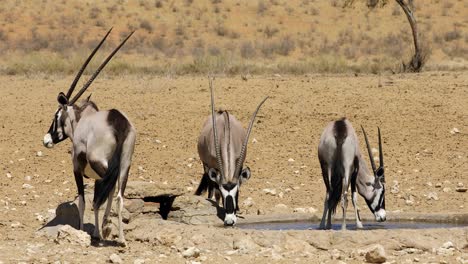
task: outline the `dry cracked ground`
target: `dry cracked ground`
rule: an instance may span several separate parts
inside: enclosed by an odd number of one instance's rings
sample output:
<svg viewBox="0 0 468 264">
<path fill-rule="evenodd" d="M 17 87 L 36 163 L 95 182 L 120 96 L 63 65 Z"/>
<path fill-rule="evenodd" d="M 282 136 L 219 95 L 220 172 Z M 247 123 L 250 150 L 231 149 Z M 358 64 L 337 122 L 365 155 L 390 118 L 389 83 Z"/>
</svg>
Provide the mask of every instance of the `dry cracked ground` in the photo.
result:
<svg viewBox="0 0 468 264">
<path fill-rule="evenodd" d="M 0 113 L 0 263 L 101 263 L 105 262 L 122 263 L 294 263 L 361 263 L 367 261 L 397 263 L 468 263 L 468 228 L 413 230 L 332 231 L 259 231 L 222 227 L 212 203 L 203 198 L 191 196 L 201 176 L 202 168 L 196 150 L 197 135 L 210 111 L 208 82 L 206 77 L 100 76 L 89 90 L 100 109 L 118 108 L 127 114 L 139 131 L 124 211 L 125 229 L 128 246 L 124 248 L 109 241 L 99 244 L 91 242 L 88 234 L 65 226 L 40 228 L 64 216 L 73 227 L 76 208 L 72 202 L 76 194 L 69 151 L 72 143 L 66 141 L 49 150 L 42 147 L 42 139 L 49 126 L 57 105 L 56 94 L 67 89 L 73 76 L 0 76 L 0 95 L 2 106 Z M 468 214 L 468 193 L 459 191 L 468 186 L 468 72 L 427 72 L 422 74 L 386 75 L 362 75 L 250 76 L 247 81 L 239 77 L 217 77 L 215 83 L 217 107 L 227 109 L 245 124 L 259 101 L 268 94 L 270 98 L 261 110 L 252 134 L 246 164 L 252 169 L 252 178 L 241 188 L 240 199 L 242 220 L 272 218 L 278 215 L 293 217 L 306 216 L 314 221 L 321 215 L 324 193 L 316 150 L 321 131 L 328 122 L 346 115 L 356 127 L 365 126 L 375 147 L 377 142 L 377 125 L 382 131 L 386 168 L 387 188 L 386 205 L 390 215 L 419 214 L 464 215 Z M 157 203 L 145 202 L 139 198 L 157 195 L 165 192 L 183 194 L 175 200 L 168 220 L 161 220 Z M 86 230 L 91 231 L 94 223 L 90 203 L 93 182 L 88 180 L 87 193 Z M 359 199 L 362 210 L 367 211 L 364 200 Z M 352 215 L 351 203 L 348 215 Z"/>
</svg>

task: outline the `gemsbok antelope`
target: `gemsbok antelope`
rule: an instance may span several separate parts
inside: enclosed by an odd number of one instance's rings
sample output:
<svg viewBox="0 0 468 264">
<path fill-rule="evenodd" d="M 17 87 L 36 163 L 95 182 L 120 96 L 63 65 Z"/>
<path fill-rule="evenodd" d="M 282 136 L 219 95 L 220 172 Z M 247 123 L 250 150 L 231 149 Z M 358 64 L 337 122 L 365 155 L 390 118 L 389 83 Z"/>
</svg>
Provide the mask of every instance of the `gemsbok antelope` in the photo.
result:
<svg viewBox="0 0 468 264">
<path fill-rule="evenodd" d="M 198 152 L 204 168 L 204 173 L 195 194 L 200 196 L 208 189 L 208 198 L 212 199 L 214 191 L 216 198 L 216 202 L 219 206 L 220 195 L 222 199 L 222 204 L 225 211 L 224 224 L 227 226 L 232 226 L 236 224 L 237 218 L 236 214 L 239 208 L 238 199 L 240 186 L 250 178 L 251 174 L 249 167 L 243 167 L 247 152 L 247 147 L 251 131 L 257 114 L 262 104 L 266 101 L 268 97 L 264 98 L 257 107 L 251 118 L 247 131 L 243 128 L 241 123 L 232 115 L 229 114 L 227 110 L 215 112 L 214 95 L 211 77 L 209 83 L 211 95 L 211 114 L 205 122 L 198 140 Z"/>
<path fill-rule="evenodd" d="M 362 155 L 359 146 L 359 142 L 355 131 L 349 120 L 343 118 L 327 125 L 321 136 L 318 148 L 318 155 L 321 167 L 323 179 L 326 186 L 326 196 L 324 204 L 324 210 L 320 226 L 321 229 L 331 229 L 331 216 L 335 211 L 340 198 L 343 211 L 342 229 L 346 230 L 346 220 L 347 196 L 349 184 L 351 184 L 352 201 L 354 208 L 357 228 L 363 228 L 357 204 L 356 186 L 358 192 L 365 200 L 369 208 L 375 217 L 376 221 L 382 222 L 386 220 L 385 201 L 385 183 L 382 145 L 380 132 L 380 128 L 378 129 L 379 149 L 379 157 L 380 167 L 376 168 L 370 145 L 364 128 L 362 128 L 366 143 L 373 172 L 370 172 Z M 326 227 L 325 225 L 328 212 L 328 219 Z"/>
<path fill-rule="evenodd" d="M 115 54 L 125 43 L 133 33 L 129 34 L 121 43 L 104 61 L 77 94 L 71 100 L 70 98 L 75 87 L 87 65 L 104 42 L 112 30 L 111 28 L 89 56 L 77 74 L 66 95 L 60 91 L 58 98 L 59 108 L 55 113 L 54 118 L 48 132 L 44 137 L 43 141 L 44 147 L 51 148 L 56 144 L 70 137 L 73 144 L 72 153 L 73 169 L 79 197 L 79 205 L 80 229 L 83 230 L 83 218 L 85 207 L 83 177 L 90 177 L 95 179 L 93 207 L 95 216 L 95 226 L 93 237 L 97 239 L 101 239 L 99 228 L 99 208 L 107 200 L 107 205 L 102 222 L 103 237 L 107 238 L 111 230 L 111 224 L 108 218 L 112 205 L 112 198 L 115 190 L 116 182 L 118 187 L 117 204 L 119 227 L 119 234 L 118 243 L 126 244 L 123 231 L 122 220 L 123 197 L 135 144 L 136 132 L 134 127 L 123 113 L 115 109 L 107 111 L 99 111 L 95 103 L 88 99 L 81 105 L 75 105 L 76 102 Z"/>
</svg>

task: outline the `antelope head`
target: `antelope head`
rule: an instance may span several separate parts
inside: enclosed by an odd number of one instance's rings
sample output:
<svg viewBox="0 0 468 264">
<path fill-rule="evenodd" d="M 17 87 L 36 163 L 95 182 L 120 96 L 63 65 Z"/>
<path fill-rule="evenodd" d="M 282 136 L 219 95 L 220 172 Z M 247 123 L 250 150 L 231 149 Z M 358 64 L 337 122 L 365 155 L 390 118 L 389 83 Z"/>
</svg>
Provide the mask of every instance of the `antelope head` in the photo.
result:
<svg viewBox="0 0 468 264">
<path fill-rule="evenodd" d="M 371 186 L 374 194 L 371 200 L 366 200 L 367 204 L 374 215 L 376 220 L 377 221 L 381 222 L 386 220 L 385 201 L 385 180 L 383 156 L 382 144 L 381 137 L 380 128 L 378 128 L 379 152 L 379 166 L 377 169 L 376 167 L 370 144 L 369 143 L 367 135 L 363 127 L 361 126 L 364 135 L 367 148 L 374 176 L 374 182 Z"/>
<path fill-rule="evenodd" d="M 71 96 L 80 78 L 86 67 L 109 35 L 112 29 L 111 28 L 89 56 L 80 69 L 66 94 L 60 92 L 57 98 L 59 106 L 56 112 L 55 112 L 53 120 L 49 130 L 44 137 L 43 141 L 44 147 L 51 148 L 56 144 L 70 137 L 72 137 L 74 128 L 76 125 L 77 120 L 75 115 L 74 106 L 75 103 L 91 84 L 105 66 L 130 37 L 135 32 L 131 32 L 122 42 L 103 62 L 91 77 L 74 97 L 70 99 Z"/>
</svg>

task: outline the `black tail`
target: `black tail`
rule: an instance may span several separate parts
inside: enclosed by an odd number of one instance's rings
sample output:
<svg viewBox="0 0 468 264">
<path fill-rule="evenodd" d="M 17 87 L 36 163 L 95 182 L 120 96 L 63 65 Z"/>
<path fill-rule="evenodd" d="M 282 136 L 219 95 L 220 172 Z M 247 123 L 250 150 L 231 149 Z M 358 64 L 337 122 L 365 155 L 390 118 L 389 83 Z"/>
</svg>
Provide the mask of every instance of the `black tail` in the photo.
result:
<svg viewBox="0 0 468 264">
<path fill-rule="evenodd" d="M 123 148 L 123 144 L 129 132 L 130 124 L 128 121 L 118 110 L 113 109 L 109 111 L 107 122 L 114 129 L 114 133 L 116 140 L 116 147 L 112 156 L 108 163 L 108 167 L 105 174 L 103 178 L 95 182 L 94 195 L 94 207 L 98 208 L 105 202 L 116 183 L 120 174 L 121 156 Z"/>
<path fill-rule="evenodd" d="M 210 183 L 211 181 L 207 173 L 204 173 L 201 180 L 199 185 L 195 193 L 195 195 L 201 195 L 205 193 L 208 189 L 210 187 Z"/>
<path fill-rule="evenodd" d="M 336 149 L 333 160 L 331 172 L 331 191 L 330 196 L 328 202 L 328 206 L 330 210 L 334 213 L 339 202 L 341 198 L 343 181 L 344 175 L 343 158 L 342 147 L 343 143 L 347 136 L 347 131 L 346 124 L 343 119 L 342 119 L 335 122 L 334 129 L 335 138 L 336 142 Z"/>
</svg>

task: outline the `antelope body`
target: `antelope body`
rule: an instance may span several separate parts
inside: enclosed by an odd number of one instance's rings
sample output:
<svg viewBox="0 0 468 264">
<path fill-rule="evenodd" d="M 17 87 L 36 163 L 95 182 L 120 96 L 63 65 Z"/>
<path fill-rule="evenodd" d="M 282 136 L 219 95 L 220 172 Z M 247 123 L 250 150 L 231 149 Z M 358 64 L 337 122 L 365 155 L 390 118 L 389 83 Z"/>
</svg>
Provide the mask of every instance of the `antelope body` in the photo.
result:
<svg viewBox="0 0 468 264">
<path fill-rule="evenodd" d="M 224 224 L 228 226 L 235 225 L 237 218 L 236 213 L 239 209 L 238 204 L 238 198 L 240 186 L 250 178 L 251 174 L 249 167 L 243 167 L 247 151 L 247 146 L 250 133 L 256 116 L 261 106 L 268 97 L 265 98 L 258 106 L 252 117 L 247 131 L 243 128 L 241 123 L 232 115 L 225 111 L 215 111 L 212 83 L 210 78 L 211 101 L 212 113 L 205 122 L 198 140 L 198 152 L 204 168 L 204 173 L 195 195 L 201 195 L 208 190 L 208 198 L 212 199 L 215 191 L 216 203 L 222 198 L 222 204 L 225 210 Z"/>
<path fill-rule="evenodd" d="M 93 237 L 101 239 L 99 228 L 99 208 L 107 200 L 107 204 L 102 225 L 104 239 L 110 234 L 111 223 L 108 219 L 112 205 L 112 198 L 117 183 L 117 205 L 119 224 L 119 242 L 125 244 L 122 222 L 123 197 L 127 180 L 136 138 L 136 132 L 134 127 L 123 113 L 115 109 L 107 111 L 99 111 L 98 106 L 88 99 L 81 105 L 75 105 L 76 102 L 112 57 L 123 45 L 133 33 L 133 32 L 112 52 L 84 86 L 71 100 L 70 97 L 83 71 L 91 59 L 110 33 L 109 31 L 88 58 L 80 70 L 66 95 L 61 92 L 58 97 L 59 107 L 48 132 L 44 137 L 43 144 L 48 148 L 52 148 L 56 144 L 68 138 L 73 142 L 72 153 L 73 169 L 79 197 L 79 205 L 80 229 L 83 230 L 83 218 L 85 207 L 83 177 L 90 177 L 96 180 L 95 185 L 93 206 L 95 217 L 95 226 Z"/>
<path fill-rule="evenodd" d="M 351 185 L 352 201 L 355 213 L 357 228 L 362 228 L 362 223 L 360 219 L 356 190 L 365 200 L 369 208 L 374 215 L 376 220 L 380 222 L 386 220 L 385 201 L 385 183 L 382 146 L 381 142 L 380 129 L 378 134 L 379 138 L 379 149 L 380 167 L 376 169 L 371 150 L 365 131 L 362 129 L 364 134 L 373 171 L 372 174 L 369 170 L 359 148 L 359 142 L 355 131 L 349 120 L 344 118 L 328 124 L 321 135 L 318 151 L 318 155 L 326 188 L 326 196 L 324 204 L 324 210 L 320 226 L 323 229 L 331 229 L 331 216 L 335 211 L 340 199 L 343 211 L 342 229 L 346 229 L 346 222 L 347 196 L 349 186 Z M 328 213 L 328 220 L 325 227 L 325 222 L 327 218 Z"/>
</svg>

